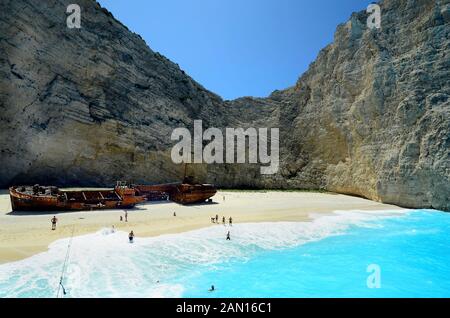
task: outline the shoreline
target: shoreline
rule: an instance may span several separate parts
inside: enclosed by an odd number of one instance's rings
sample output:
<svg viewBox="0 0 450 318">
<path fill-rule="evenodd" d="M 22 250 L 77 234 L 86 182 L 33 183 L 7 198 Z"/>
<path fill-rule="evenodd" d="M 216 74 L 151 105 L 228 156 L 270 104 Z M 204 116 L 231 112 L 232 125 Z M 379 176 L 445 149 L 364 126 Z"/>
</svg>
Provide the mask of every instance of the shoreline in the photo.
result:
<svg viewBox="0 0 450 318">
<path fill-rule="evenodd" d="M 127 232 L 133 230 L 137 237 L 152 237 L 168 234 L 176 234 L 208 227 L 212 225 L 211 218 L 218 214 L 220 223 L 223 216 L 233 218 L 233 223 L 292 222 L 304 222 L 311 221 L 316 214 L 326 215 L 338 210 L 350 211 L 355 210 L 406 210 L 397 206 L 384 204 L 357 197 L 326 192 L 278 191 L 265 190 L 252 192 L 233 190 L 222 190 L 217 193 L 212 204 L 205 204 L 185 206 L 170 202 L 149 202 L 128 211 L 128 222 L 120 221 L 120 216 L 124 216 L 124 210 L 112 210 L 77 212 L 22 213 L 10 214 L 11 208 L 8 192 L 0 191 L 0 264 L 12 262 L 24 259 L 36 254 L 47 251 L 50 244 L 57 240 L 70 237 L 73 230 L 73 236 L 95 233 L 103 228 L 111 228 L 114 224 L 115 230 Z M 56 231 L 51 231 L 50 220 L 55 214 L 59 221 Z M 172 216 L 175 211 L 177 216 Z"/>
</svg>

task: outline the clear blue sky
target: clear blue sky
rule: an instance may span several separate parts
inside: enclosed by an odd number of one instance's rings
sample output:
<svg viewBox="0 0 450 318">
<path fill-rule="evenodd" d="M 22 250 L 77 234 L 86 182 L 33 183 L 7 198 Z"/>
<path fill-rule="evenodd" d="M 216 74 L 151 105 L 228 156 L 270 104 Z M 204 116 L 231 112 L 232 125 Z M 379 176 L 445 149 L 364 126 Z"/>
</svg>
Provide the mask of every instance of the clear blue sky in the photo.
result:
<svg viewBox="0 0 450 318">
<path fill-rule="evenodd" d="M 244 96 L 266 97 L 275 89 L 283 89 L 293 85 L 301 75 L 315 59 L 320 49 L 332 42 L 335 29 L 338 24 L 347 21 L 353 11 L 365 10 L 371 0 L 132 0 L 100 0 L 101 5 L 106 8 L 132 31 L 141 35 L 153 50 L 159 52 L 176 63 L 192 77 L 206 88 L 226 99 L 232 99 Z"/>
</svg>

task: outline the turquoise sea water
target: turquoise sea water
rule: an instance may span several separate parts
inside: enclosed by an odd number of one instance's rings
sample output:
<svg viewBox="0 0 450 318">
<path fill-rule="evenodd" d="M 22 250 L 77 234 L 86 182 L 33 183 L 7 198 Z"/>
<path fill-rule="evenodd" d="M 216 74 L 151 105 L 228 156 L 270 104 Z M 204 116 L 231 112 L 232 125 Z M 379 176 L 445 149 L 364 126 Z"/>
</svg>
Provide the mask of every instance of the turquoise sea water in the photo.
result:
<svg viewBox="0 0 450 318">
<path fill-rule="evenodd" d="M 63 280 L 67 293 L 66 297 L 450 297 L 450 214 L 431 210 L 416 210 L 405 212 L 339 212 L 335 215 L 319 217 L 312 222 L 298 223 L 278 223 L 238 224 L 232 227 L 217 226 L 182 234 L 161 236 L 157 238 L 138 238 L 134 244 L 127 243 L 126 233 L 111 233 L 107 229 L 91 235 L 74 238 L 70 252 L 69 264 Z M 51 245 L 49 251 L 19 262 L 0 265 L 0 297 L 56 297 L 59 279 L 69 240 L 61 240 Z M 367 279 L 373 272 L 367 272 L 367 267 L 374 263 L 380 270 L 380 288 L 368 288 Z M 225 233 L 230 230 L 232 235 L 232 242 L 225 241 Z M 215 286 L 216 292 L 207 292 L 211 285 Z"/>
</svg>

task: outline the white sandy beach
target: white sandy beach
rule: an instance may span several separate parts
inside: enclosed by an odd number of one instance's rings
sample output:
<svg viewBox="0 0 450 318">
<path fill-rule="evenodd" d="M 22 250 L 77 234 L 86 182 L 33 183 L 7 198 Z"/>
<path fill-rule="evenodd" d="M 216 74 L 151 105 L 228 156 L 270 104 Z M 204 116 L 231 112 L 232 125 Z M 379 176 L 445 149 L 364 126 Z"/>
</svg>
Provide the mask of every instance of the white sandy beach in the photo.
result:
<svg viewBox="0 0 450 318">
<path fill-rule="evenodd" d="M 0 195 L 0 264 L 22 259 L 47 250 L 49 244 L 58 239 L 70 237 L 73 231 L 74 236 L 95 232 L 103 228 L 110 228 L 114 225 L 117 230 L 128 231 L 133 230 L 137 237 L 146 237 L 177 233 L 212 226 L 211 218 L 218 213 L 220 221 L 222 216 L 231 217 L 235 223 L 291 221 L 309 221 L 316 213 L 331 213 L 337 210 L 400 210 L 397 206 L 387 205 L 356 197 L 329 193 L 261 191 L 253 192 L 223 191 L 218 193 L 214 198 L 214 204 L 207 204 L 188 206 L 184 206 L 173 203 L 146 203 L 128 211 L 128 222 L 121 222 L 119 217 L 124 215 L 124 210 L 116 210 L 85 212 L 67 212 L 56 214 L 59 222 L 56 231 L 51 231 L 51 225 L 50 220 L 54 213 L 40 213 L 36 212 L 18 213 L 11 213 L 11 208 L 8 191 L 2 191 Z M 176 218 L 172 215 L 176 211 Z"/>
</svg>

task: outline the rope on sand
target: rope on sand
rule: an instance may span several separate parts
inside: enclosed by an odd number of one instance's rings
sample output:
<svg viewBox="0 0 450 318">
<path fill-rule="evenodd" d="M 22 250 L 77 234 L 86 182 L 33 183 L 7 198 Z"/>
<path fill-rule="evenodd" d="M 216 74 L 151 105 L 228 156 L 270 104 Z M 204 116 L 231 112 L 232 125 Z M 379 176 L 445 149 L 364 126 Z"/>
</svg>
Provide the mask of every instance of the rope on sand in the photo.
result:
<svg viewBox="0 0 450 318">
<path fill-rule="evenodd" d="M 59 298 L 60 294 L 61 289 L 62 290 L 62 294 L 61 297 L 65 297 L 63 296 L 66 295 L 66 291 L 64 287 L 63 282 L 64 276 L 70 253 L 70 249 L 72 244 L 73 237 L 75 226 L 75 224 L 72 229 L 72 233 L 69 241 L 65 258 L 63 265 L 63 266 L 57 291 L 56 298 Z"/>
</svg>

